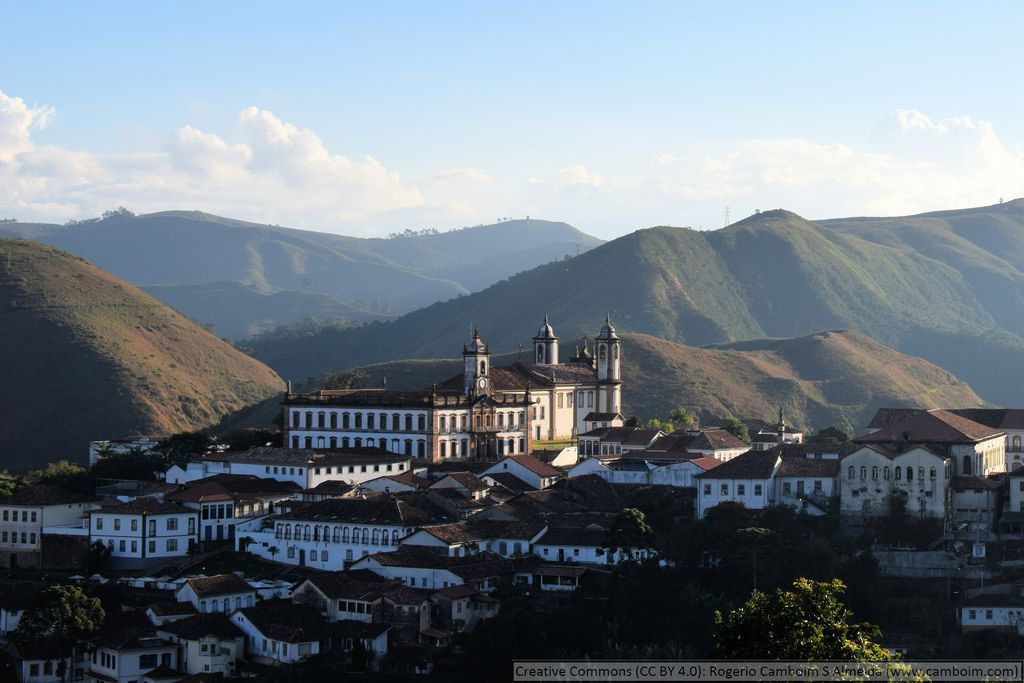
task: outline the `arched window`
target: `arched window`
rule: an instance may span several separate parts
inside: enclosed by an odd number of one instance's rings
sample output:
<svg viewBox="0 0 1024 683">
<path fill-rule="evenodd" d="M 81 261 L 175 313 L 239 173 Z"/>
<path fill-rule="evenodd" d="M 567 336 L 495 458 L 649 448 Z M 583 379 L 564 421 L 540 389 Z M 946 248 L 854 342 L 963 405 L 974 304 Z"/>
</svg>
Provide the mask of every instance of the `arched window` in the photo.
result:
<svg viewBox="0 0 1024 683">
<path fill-rule="evenodd" d="M 849 480 L 853 480 L 855 475 L 855 469 L 853 465 L 848 466 L 848 478 Z"/>
<path fill-rule="evenodd" d="M 503 556 L 507 556 L 508 552 L 508 544 L 504 541 L 500 541 L 498 545 L 498 554 Z"/>
<path fill-rule="evenodd" d="M 371 448 L 375 447 L 375 439 L 373 438 L 367 438 L 365 443 L 366 447 Z"/>
<path fill-rule="evenodd" d="M 513 555 L 517 556 L 522 554 L 522 544 L 519 542 L 515 542 L 513 545 Z"/>
<path fill-rule="evenodd" d="M 342 415 L 342 423 L 343 429 L 350 429 L 350 413 L 344 412 Z"/>
<path fill-rule="evenodd" d="M 439 431 L 443 433 L 447 431 L 447 419 L 444 415 L 439 418 Z"/>
<path fill-rule="evenodd" d="M 291 537 L 291 525 L 287 523 L 284 527 L 284 538 L 286 539 L 290 539 Z"/>
<path fill-rule="evenodd" d="M 504 413 L 498 413 L 497 418 L 497 425 L 500 427 L 504 427 Z"/>
<path fill-rule="evenodd" d="M 425 458 L 425 443 L 422 439 L 417 442 L 417 458 Z"/>
<path fill-rule="evenodd" d="M 885 466 L 883 470 L 883 476 L 885 480 L 889 480 L 891 475 L 890 467 L 889 466 Z"/>
<path fill-rule="evenodd" d="M 447 442 L 441 441 L 439 444 L 439 452 L 440 458 L 447 458 Z"/>
<path fill-rule="evenodd" d="M 371 430 L 375 429 L 375 414 L 371 413 L 367 413 L 367 429 Z"/>
<path fill-rule="evenodd" d="M 314 549 L 315 550 L 310 550 L 310 560 L 314 562 L 318 560 L 318 551 Z"/>
<path fill-rule="evenodd" d="M 519 442 L 519 452 L 521 453 L 525 453 L 526 451 L 525 439 L 520 437 Z"/>
<path fill-rule="evenodd" d="M 375 528 L 372 532 L 372 544 L 376 545 L 380 545 L 380 530 Z"/>
<path fill-rule="evenodd" d="M 313 414 L 311 411 L 305 413 L 305 426 L 308 430 L 308 428 L 312 428 L 313 424 Z"/>
<path fill-rule="evenodd" d="M 350 446 L 350 442 L 349 437 L 342 437 L 341 442 L 341 448 L 344 449 L 348 449 Z"/>
<path fill-rule="evenodd" d="M 405 414 L 405 431 L 413 431 L 413 419 L 411 414 Z"/>
<path fill-rule="evenodd" d="M 379 423 L 381 431 L 387 431 L 387 413 L 379 413 Z"/>
<path fill-rule="evenodd" d="M 404 443 L 404 454 L 410 457 L 413 455 L 413 451 L 412 440 L 406 439 Z"/>
<path fill-rule="evenodd" d="M 367 528 L 363 528 L 362 531 L 362 543 L 365 544 L 369 544 L 369 529 Z"/>
<path fill-rule="evenodd" d="M 328 551 L 323 549 L 320 553 L 320 560 L 323 564 L 324 563 L 328 562 L 329 557 L 328 555 Z"/>
<path fill-rule="evenodd" d="M 211 611 L 215 612 L 219 610 L 219 601 L 217 598 L 213 598 L 210 603 L 211 607 Z"/>
<path fill-rule="evenodd" d="M 876 466 L 872 466 L 871 475 L 872 480 L 873 480 L 877 481 L 879 477 L 879 468 Z"/>
<path fill-rule="evenodd" d="M 462 415 L 460 420 L 461 428 L 460 432 L 466 432 L 467 430 L 467 417 L 466 415 Z"/>
<path fill-rule="evenodd" d="M 901 480 L 902 478 L 902 469 L 898 466 L 894 468 L 894 475 L 895 480 Z"/>
<path fill-rule="evenodd" d="M 400 451 L 400 443 L 399 439 L 391 439 L 391 445 L 390 452 L 398 454 Z"/>
<path fill-rule="evenodd" d="M 362 439 L 361 437 L 357 437 L 355 438 L 354 439 L 354 447 L 357 448 L 362 448 Z"/>
<path fill-rule="evenodd" d="M 481 360 L 480 365 L 480 374 L 482 375 L 486 374 L 486 362 Z"/>
<path fill-rule="evenodd" d="M 400 426 L 401 416 L 396 413 L 392 415 L 392 431 L 400 431 Z"/>
<path fill-rule="evenodd" d="M 866 466 L 861 466 L 860 469 L 860 478 L 861 480 L 865 480 L 867 475 L 867 470 Z"/>
<path fill-rule="evenodd" d="M 451 457 L 459 457 L 459 441 L 451 441 Z"/>
<path fill-rule="evenodd" d="M 937 471 L 935 467 L 931 467 L 930 470 L 930 480 L 935 480 L 937 476 Z"/>
<path fill-rule="evenodd" d="M 319 528 L 320 527 L 314 526 L 312 531 L 313 535 L 313 539 L 311 540 L 317 541 L 320 539 Z"/>
<path fill-rule="evenodd" d="M 341 543 L 349 543 L 349 527 L 342 527 L 341 532 Z"/>
<path fill-rule="evenodd" d="M 470 455 L 469 450 L 469 443 L 468 439 L 463 439 L 461 442 L 461 447 L 460 452 L 463 457 L 467 457 Z"/>
<path fill-rule="evenodd" d="M 1013 451 L 1021 451 L 1021 436 L 1014 436 L 1012 439 L 1012 447 Z"/>
<path fill-rule="evenodd" d="M 308 436 L 304 438 L 304 444 L 305 448 L 310 449 L 313 447 L 312 437 Z"/>
<path fill-rule="evenodd" d="M 332 436 L 329 441 L 331 450 L 332 449 L 336 449 L 337 447 L 337 437 Z"/>
<path fill-rule="evenodd" d="M 356 527 L 352 529 L 352 542 L 357 544 L 361 542 L 361 537 L 360 528 Z"/>
<path fill-rule="evenodd" d="M 363 415 L 360 411 L 354 414 L 354 429 L 362 429 Z"/>
<path fill-rule="evenodd" d="M 321 533 L 321 538 L 324 542 L 328 542 L 330 539 L 330 529 L 327 525 L 323 525 Z"/>
<path fill-rule="evenodd" d="M 970 455 L 964 455 L 963 458 L 963 468 L 962 474 L 967 476 L 972 474 L 972 460 Z"/>
<path fill-rule="evenodd" d="M 911 466 L 907 466 L 906 469 L 906 478 L 908 482 L 913 480 L 913 469 Z"/>
<path fill-rule="evenodd" d="M 326 440 L 324 436 L 317 436 L 317 440 L 316 441 L 318 450 L 319 449 L 323 449 L 326 445 Z"/>
<path fill-rule="evenodd" d="M 426 431 L 426 419 L 425 415 L 418 415 L 418 431 Z"/>
<path fill-rule="evenodd" d="M 337 428 L 337 413 L 332 411 L 330 414 L 330 428 L 335 429 Z"/>
<path fill-rule="evenodd" d="M 317 414 L 317 422 L 318 428 L 324 428 L 326 425 L 326 414 L 322 411 Z"/>
<path fill-rule="evenodd" d="M 400 543 L 400 537 L 399 532 L 396 528 L 396 530 L 392 530 L 391 535 L 391 544 L 394 546 L 398 546 Z"/>
<path fill-rule="evenodd" d="M 296 428 L 300 427 L 301 421 L 301 414 L 297 411 L 292 412 L 292 428 Z"/>
<path fill-rule="evenodd" d="M 292 448 L 296 448 L 296 449 L 300 447 L 300 441 L 298 436 L 292 436 L 291 441 Z"/>
<path fill-rule="evenodd" d="M 918 473 L 918 480 L 922 482 L 924 481 L 925 472 L 924 471 L 924 467 L 919 465 L 917 475 Z"/>
<path fill-rule="evenodd" d="M 332 542 L 336 543 L 340 542 L 340 527 L 334 527 L 332 533 Z"/>
</svg>

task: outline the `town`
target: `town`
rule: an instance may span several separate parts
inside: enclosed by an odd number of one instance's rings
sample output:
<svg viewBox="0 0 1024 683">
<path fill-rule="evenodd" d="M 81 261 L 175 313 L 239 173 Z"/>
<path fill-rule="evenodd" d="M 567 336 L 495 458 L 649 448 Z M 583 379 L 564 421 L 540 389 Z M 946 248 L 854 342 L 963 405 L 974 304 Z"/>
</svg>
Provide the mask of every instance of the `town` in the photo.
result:
<svg viewBox="0 0 1024 683">
<path fill-rule="evenodd" d="M 167 440 L 154 437 L 95 442 L 89 452 L 96 478 L 44 473 L 0 499 L 0 563 L 7 578 L 0 592 L 0 635 L 9 667 L 19 681 L 193 681 L 367 672 L 412 674 L 469 671 L 507 677 L 512 654 L 645 655 L 706 653 L 707 596 L 742 599 L 754 589 L 783 585 L 796 576 L 848 574 L 852 600 L 858 582 L 874 582 L 872 603 L 887 590 L 905 594 L 905 613 L 882 617 L 884 647 L 920 658 L 1011 651 L 1024 631 L 1024 409 L 882 408 L 853 436 L 831 426 L 810 435 L 787 423 L 781 408 L 775 422 L 731 418 L 700 423 L 684 408 L 658 423 L 639 424 L 622 416 L 622 393 L 645 391 L 622 376 L 623 343 L 608 317 L 595 338 L 562 363 L 555 329 L 546 316 L 531 344 L 531 361 L 492 367 L 488 345 L 477 330 L 463 347 L 464 371 L 418 392 L 367 388 L 284 394 L 277 442 L 238 448 L 205 442 L 148 477 L 111 477 L 108 463 L 167 465 Z M 55 641 L 52 610 L 79 611 Z M 594 624 L 594 633 L 580 633 L 580 618 Z M 659 614 L 673 605 L 690 614 Z"/>
</svg>

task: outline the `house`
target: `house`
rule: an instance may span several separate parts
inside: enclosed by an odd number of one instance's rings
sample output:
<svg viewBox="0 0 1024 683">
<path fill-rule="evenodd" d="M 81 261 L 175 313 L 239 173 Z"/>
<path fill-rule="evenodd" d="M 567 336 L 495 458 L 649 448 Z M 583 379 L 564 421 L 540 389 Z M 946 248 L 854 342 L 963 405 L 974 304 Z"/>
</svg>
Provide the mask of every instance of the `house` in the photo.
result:
<svg viewBox="0 0 1024 683">
<path fill-rule="evenodd" d="M 1024 600 L 1018 595 L 992 594 L 982 594 L 965 600 L 957 609 L 957 620 L 962 632 L 982 630 L 995 630 L 1016 631 L 1018 635 L 1024 635 Z"/>
<path fill-rule="evenodd" d="M 977 476 L 963 477 L 953 477 L 951 481 L 953 519 L 962 531 L 986 531 L 994 529 L 996 514 L 1002 501 L 1002 493 L 1006 485 L 1006 479 L 1002 474 L 988 477 Z"/>
<path fill-rule="evenodd" d="M 290 511 L 239 528 L 238 549 L 277 562 L 328 570 L 339 570 L 359 558 L 375 552 L 385 552 L 397 548 L 400 539 L 424 526 L 450 521 L 451 517 L 421 493 L 399 493 L 395 494 L 375 494 L 364 497 L 330 499 L 314 503 L 295 504 Z"/>
<path fill-rule="evenodd" d="M 666 453 L 683 452 L 689 454 L 689 457 L 712 457 L 724 462 L 752 449 L 749 444 L 724 429 L 712 428 L 703 429 L 690 429 L 669 434 L 658 439 L 645 449 L 647 453 Z"/>
<path fill-rule="evenodd" d="M 155 626 L 162 626 L 163 624 L 183 619 L 198 614 L 196 606 L 191 602 L 162 602 L 150 605 L 147 609 L 145 613 L 151 624 Z"/>
<path fill-rule="evenodd" d="M 826 514 L 831 502 L 838 494 L 836 482 L 840 466 L 839 459 L 816 459 L 803 457 L 783 458 L 775 475 L 776 504 L 788 506 L 811 515 L 820 516 Z"/>
<path fill-rule="evenodd" d="M 399 474 L 387 475 L 370 480 L 360 485 L 360 490 L 368 492 L 390 493 L 409 492 L 426 489 L 430 486 L 431 481 L 412 472 L 406 472 Z"/>
<path fill-rule="evenodd" d="M 445 474 L 439 479 L 428 486 L 430 490 L 452 489 L 462 496 L 474 500 L 483 500 L 486 496 L 491 486 L 471 472 L 464 471 L 460 472 L 452 472 Z"/>
<path fill-rule="evenodd" d="M 4 647 L 3 652 L 10 660 L 13 666 L 16 679 L 22 683 L 59 683 L 72 677 L 73 663 L 70 644 L 54 640 L 44 641 L 15 637 Z"/>
<path fill-rule="evenodd" d="M 590 582 L 601 581 L 608 577 L 605 571 L 582 565 L 542 563 L 531 569 L 531 584 L 542 591 L 571 592 Z"/>
<path fill-rule="evenodd" d="M 292 600 L 297 604 L 309 605 L 318 610 L 329 623 L 341 621 L 354 621 L 366 623 L 380 621 L 383 611 L 383 599 L 386 588 L 395 584 L 371 572 L 337 572 L 309 577 L 297 584 L 293 590 Z"/>
<path fill-rule="evenodd" d="M 590 412 L 585 415 L 583 419 L 583 432 L 590 432 L 594 430 L 605 428 L 622 427 L 626 424 L 624 418 L 621 413 L 615 412 L 611 413 L 607 412 Z"/>
<path fill-rule="evenodd" d="M 697 484 L 697 516 L 702 519 L 709 509 L 723 502 L 734 502 L 739 503 L 750 509 L 764 509 L 774 502 L 773 478 L 783 459 L 776 451 L 755 451 L 751 450 L 703 473 L 696 475 L 695 480 Z"/>
<path fill-rule="evenodd" d="M 200 541 L 217 541 L 234 539 L 237 525 L 247 520 L 270 514 L 278 503 L 289 500 L 299 492 L 299 486 L 291 481 L 281 481 L 249 475 L 219 474 L 189 483 L 180 490 L 163 495 L 165 501 L 179 503 L 183 508 L 200 511 Z"/>
<path fill-rule="evenodd" d="M 374 447 L 345 448 L 334 450 L 298 448 L 256 447 L 245 451 L 211 453 L 188 463 L 185 468 L 173 465 L 165 474 L 165 481 L 172 483 L 186 483 L 219 474 L 239 474 L 293 482 L 303 489 L 311 489 L 326 481 L 340 481 L 354 486 L 389 473 L 410 472 L 412 458 Z"/>
<path fill-rule="evenodd" d="M 201 613 L 221 612 L 228 613 L 236 609 L 253 606 L 256 601 L 256 591 L 243 579 L 233 574 L 223 574 L 208 577 L 204 576 L 188 578 L 175 592 L 176 601 L 190 603 Z"/>
<path fill-rule="evenodd" d="M 548 562 L 598 564 L 615 564 L 629 559 L 645 559 L 654 555 L 654 550 L 647 548 L 639 548 L 633 549 L 631 558 L 618 549 L 609 548 L 606 529 L 600 528 L 584 528 L 550 527 L 533 544 L 533 553 Z"/>
<path fill-rule="evenodd" d="M 527 484 L 537 490 L 547 488 L 564 475 L 561 471 L 531 456 L 525 455 L 518 455 L 504 457 L 483 472 L 481 476 L 503 473 L 511 474 Z"/>
<path fill-rule="evenodd" d="M 468 633 L 474 630 L 479 621 L 496 616 L 501 602 L 469 585 L 463 584 L 437 590 L 430 597 L 436 609 L 437 619 L 436 624 L 439 628 L 449 630 L 455 633 Z"/>
<path fill-rule="evenodd" d="M 894 495 L 902 495 L 908 513 L 917 517 L 950 518 L 952 505 L 950 484 L 952 477 L 953 463 L 951 458 L 929 446 L 908 444 L 898 451 L 877 443 L 866 443 L 841 459 L 839 480 L 840 515 L 845 518 L 867 518 L 888 515 L 892 508 Z"/>
<path fill-rule="evenodd" d="M 209 613 L 194 615 L 162 625 L 157 630 L 157 636 L 179 647 L 179 667 L 185 674 L 220 674 L 229 678 L 235 675 L 236 660 L 244 658 L 244 634 L 225 613 Z"/>
<path fill-rule="evenodd" d="M 41 582 L 6 580 L 0 583 L 0 642 L 5 642 L 18 628 L 21 618 L 25 611 L 32 607 L 38 594 L 47 588 L 48 584 Z"/>
<path fill-rule="evenodd" d="M 111 550 L 110 562 L 114 568 L 141 568 L 181 562 L 188 554 L 191 546 L 198 541 L 199 511 L 186 509 L 174 503 L 160 501 L 154 498 L 139 498 L 128 502 L 109 504 L 90 512 L 90 542 L 98 541 L 107 545 Z"/>
<path fill-rule="evenodd" d="M 664 432 L 660 430 L 650 430 L 623 426 L 596 429 L 580 434 L 578 438 L 579 457 L 584 458 L 601 455 L 615 455 L 648 449 L 657 440 L 665 436 Z"/>
<path fill-rule="evenodd" d="M 408 545 L 401 545 L 393 552 L 373 553 L 353 563 L 352 569 L 367 569 L 386 578 L 402 580 L 408 587 L 436 590 L 454 585 L 469 584 L 484 592 L 491 592 L 501 577 L 513 575 L 514 569 L 511 562 L 492 553 L 485 552 L 466 557 L 453 557 L 428 547 Z"/>
<path fill-rule="evenodd" d="M 590 475 L 594 475 L 614 484 L 654 485 L 687 488 L 695 486 L 694 477 L 719 465 L 723 462 L 715 458 L 698 456 L 687 459 L 665 458 L 657 457 L 648 450 L 638 453 L 632 453 L 617 459 L 595 458 L 587 458 L 569 470 L 568 477 L 573 478 Z"/>
<path fill-rule="evenodd" d="M 163 640 L 150 631 L 129 627 L 96 638 L 89 654 L 88 666 L 85 672 L 85 680 L 100 683 L 129 683 L 138 682 L 155 669 L 162 668 L 176 669 L 178 664 L 178 646 Z"/>
<path fill-rule="evenodd" d="M 40 483 L 20 490 L 0 498 L 0 568 L 42 568 L 45 564 L 43 540 L 45 534 L 51 533 L 53 527 L 74 527 L 74 532 L 87 537 L 87 526 L 83 521 L 91 509 L 97 507 L 95 497 L 74 493 L 46 483 Z"/>
<path fill-rule="evenodd" d="M 771 450 L 780 445 L 799 444 L 804 443 L 804 433 L 786 422 L 780 408 L 777 421 L 773 423 L 759 418 L 739 419 L 747 428 L 750 439 L 750 448 L 756 450 Z M 723 419 L 714 419 L 706 421 L 706 427 L 725 428 L 730 420 Z"/>
<path fill-rule="evenodd" d="M 529 554 L 533 543 L 545 532 L 546 524 L 534 521 L 512 521 L 472 519 L 464 522 L 424 527 L 401 540 L 401 544 L 436 548 L 451 556 L 466 556 L 485 551 L 509 558 Z"/>
<path fill-rule="evenodd" d="M 327 634 L 326 623 L 318 611 L 307 605 L 300 605 L 283 601 L 266 601 L 257 606 L 236 610 L 230 615 L 231 622 L 244 633 L 247 656 L 253 661 L 263 664 L 289 664 L 297 662 L 322 651 L 322 644 Z"/>
<path fill-rule="evenodd" d="M 347 620 L 340 620 L 329 625 L 328 630 L 332 650 L 337 652 L 350 653 L 354 651 L 357 643 L 361 644 L 371 662 L 378 660 L 388 654 L 390 625 L 383 623 L 370 624 L 363 621 Z"/>
</svg>

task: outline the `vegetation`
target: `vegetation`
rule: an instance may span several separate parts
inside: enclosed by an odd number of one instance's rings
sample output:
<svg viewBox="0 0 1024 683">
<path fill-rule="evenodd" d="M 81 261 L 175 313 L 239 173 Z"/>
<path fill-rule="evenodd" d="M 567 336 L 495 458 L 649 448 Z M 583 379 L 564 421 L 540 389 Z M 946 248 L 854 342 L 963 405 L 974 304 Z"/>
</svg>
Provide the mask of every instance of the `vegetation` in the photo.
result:
<svg viewBox="0 0 1024 683">
<path fill-rule="evenodd" d="M 41 592 L 37 598 L 34 606 L 25 612 L 18 625 L 18 633 L 25 637 L 43 640 L 56 639 L 67 642 L 71 642 L 86 638 L 96 631 L 104 621 L 105 613 L 98 598 L 90 597 L 79 587 L 67 585 L 55 585 Z"/>
<path fill-rule="evenodd" d="M 29 470 L 62 456 L 73 461 L 85 458 L 90 439 L 192 430 L 217 422 L 223 415 L 276 394 L 282 389 L 281 380 L 267 367 L 240 352 L 137 289 L 75 257 L 35 242 L 0 239 L 0 298 L 7 302 L 0 310 L 0 374 L 15 391 L 6 392 L 0 403 L 5 419 L 0 422 L 0 438 L 11 458 L 3 463 L 13 471 Z"/>
<path fill-rule="evenodd" d="M 749 429 L 739 418 L 731 417 L 723 426 L 724 430 L 744 441 L 749 443 L 750 439 Z"/>
<path fill-rule="evenodd" d="M 791 590 L 777 589 L 772 595 L 756 590 L 742 607 L 726 614 L 715 612 L 716 654 L 724 658 L 751 660 L 768 659 L 806 661 L 896 661 L 898 657 L 875 642 L 881 633 L 878 627 L 868 623 L 850 623 L 853 615 L 839 599 L 846 587 L 840 580 L 820 582 L 802 578 L 793 582 Z"/>
</svg>

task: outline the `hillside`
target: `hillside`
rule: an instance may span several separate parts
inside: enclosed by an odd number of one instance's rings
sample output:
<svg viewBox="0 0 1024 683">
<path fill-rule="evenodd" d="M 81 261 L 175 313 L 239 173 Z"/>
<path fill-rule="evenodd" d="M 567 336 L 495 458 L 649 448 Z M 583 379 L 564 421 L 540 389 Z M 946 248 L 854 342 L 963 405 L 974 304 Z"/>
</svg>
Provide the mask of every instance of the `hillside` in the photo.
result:
<svg viewBox="0 0 1024 683">
<path fill-rule="evenodd" d="M 384 318 L 483 288 L 513 274 L 596 246 L 600 241 L 566 224 L 539 220 L 517 220 L 438 234 L 417 234 L 389 239 L 365 239 L 244 222 L 197 212 L 170 211 L 138 216 L 120 213 L 70 226 L 11 223 L 0 224 L 0 236 L 32 238 L 80 256 L 138 286 L 190 286 L 191 291 L 153 290 L 157 296 L 167 294 L 166 304 L 181 305 L 183 297 L 190 297 L 185 308 L 201 322 L 212 324 L 218 333 L 230 337 L 252 325 L 263 327 L 265 321 L 284 322 L 277 303 L 263 298 L 248 298 L 225 319 L 223 309 L 204 305 L 196 287 L 229 281 L 252 287 L 266 294 L 288 292 L 289 300 L 319 316 L 333 313 L 319 295 L 326 295 L 360 313 L 348 319 Z"/>
<path fill-rule="evenodd" d="M 845 420 L 861 428 L 880 406 L 978 406 L 980 400 L 970 387 L 942 369 L 920 359 L 903 355 L 861 334 L 847 330 L 825 332 L 789 339 L 762 339 L 706 348 L 687 346 L 642 334 L 624 334 L 623 350 L 624 405 L 626 414 L 664 418 L 673 407 L 682 404 L 706 417 L 735 415 L 773 420 L 780 404 L 793 422 L 818 428 Z M 362 367 L 308 381 L 304 388 L 379 387 L 386 376 L 388 387 L 402 389 L 421 388 L 461 372 L 461 360 L 395 361 Z M 261 410 L 247 413 L 244 421 L 229 425 L 269 423 L 279 412 L 277 401 L 269 401 Z M 493 357 L 494 366 L 514 362 L 517 354 L 504 354 Z"/>
<path fill-rule="evenodd" d="M 644 333 L 696 346 L 768 337 L 793 337 L 833 328 L 852 328 L 900 351 L 932 361 L 966 381 L 988 401 L 1005 406 L 1019 403 L 1017 387 L 1024 383 L 1024 339 L 1016 333 L 1024 324 L 1024 274 L 1016 270 L 1014 253 L 1024 255 L 1024 200 L 995 206 L 961 211 L 941 219 L 952 225 L 944 261 L 927 238 L 910 239 L 919 220 L 936 221 L 932 216 L 892 219 L 873 230 L 853 224 L 860 220 L 872 225 L 878 218 L 813 223 L 783 209 L 761 213 L 719 230 L 706 232 L 667 227 L 639 230 L 563 262 L 547 264 L 498 283 L 485 290 L 415 311 L 392 322 L 278 342 L 272 335 L 246 343 L 257 355 L 284 376 L 295 379 L 391 359 L 445 357 L 460 349 L 470 323 L 477 324 L 495 351 L 511 351 L 529 339 L 543 312 L 549 313 L 557 333 L 566 339 L 594 333 L 607 311 L 620 330 Z"/>
<path fill-rule="evenodd" d="M 196 429 L 217 422 L 223 415 L 278 393 L 284 385 L 274 372 L 136 288 L 80 259 L 36 242 L 0 239 L 0 370 L 6 389 L 0 398 L 0 469 L 24 470 L 63 458 L 84 461 L 89 440 L 143 433 L 160 433 Z"/>
</svg>

